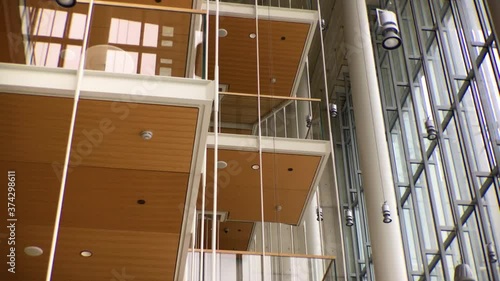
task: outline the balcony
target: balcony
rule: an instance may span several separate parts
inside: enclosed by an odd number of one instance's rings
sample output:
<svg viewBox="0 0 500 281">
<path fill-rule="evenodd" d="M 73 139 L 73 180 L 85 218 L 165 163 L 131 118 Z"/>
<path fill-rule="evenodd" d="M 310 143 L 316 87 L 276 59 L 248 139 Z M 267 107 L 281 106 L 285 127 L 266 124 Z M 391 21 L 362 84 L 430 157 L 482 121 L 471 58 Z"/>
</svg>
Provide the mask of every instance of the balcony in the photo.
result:
<svg viewBox="0 0 500 281">
<path fill-rule="evenodd" d="M 260 280 L 273 281 L 277 280 L 284 281 L 289 281 L 298 280 L 303 281 L 312 280 L 333 281 L 337 281 L 335 258 L 330 256 L 300 255 L 281 253 L 265 253 L 265 255 L 256 252 L 216 250 L 217 265 L 219 266 L 216 270 L 216 281 L 253 281 Z M 198 249 L 194 249 L 189 252 L 187 268 L 187 275 L 185 280 L 197 280 L 198 276 L 202 276 L 202 280 L 210 281 L 214 280 L 211 275 L 213 258 L 211 250 L 202 252 Z M 202 256 L 203 254 L 203 266 L 200 266 Z"/>
</svg>

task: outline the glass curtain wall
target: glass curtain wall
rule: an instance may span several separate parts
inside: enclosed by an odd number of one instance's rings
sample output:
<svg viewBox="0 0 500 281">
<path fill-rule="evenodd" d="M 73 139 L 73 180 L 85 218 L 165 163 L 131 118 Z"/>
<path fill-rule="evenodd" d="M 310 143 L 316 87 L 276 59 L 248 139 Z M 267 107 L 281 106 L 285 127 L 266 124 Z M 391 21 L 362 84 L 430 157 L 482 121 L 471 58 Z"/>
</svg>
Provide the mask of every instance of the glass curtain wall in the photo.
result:
<svg viewBox="0 0 500 281">
<path fill-rule="evenodd" d="M 484 1 L 465 0 L 455 1 L 402 0 L 398 1 L 381 1 L 381 7 L 396 12 L 403 42 L 401 47 L 390 52 L 382 48 L 381 39 L 374 25 L 374 36 L 378 36 L 374 44 L 386 126 L 386 131 L 393 167 L 395 187 L 399 203 L 398 207 L 410 280 L 454 280 L 454 268 L 461 263 L 469 265 L 476 280 L 500 280 L 499 266 L 494 257 L 500 246 L 499 177 L 498 162 L 500 158 L 499 87 L 499 57 Z M 436 133 L 429 129 L 434 124 Z"/>
</svg>

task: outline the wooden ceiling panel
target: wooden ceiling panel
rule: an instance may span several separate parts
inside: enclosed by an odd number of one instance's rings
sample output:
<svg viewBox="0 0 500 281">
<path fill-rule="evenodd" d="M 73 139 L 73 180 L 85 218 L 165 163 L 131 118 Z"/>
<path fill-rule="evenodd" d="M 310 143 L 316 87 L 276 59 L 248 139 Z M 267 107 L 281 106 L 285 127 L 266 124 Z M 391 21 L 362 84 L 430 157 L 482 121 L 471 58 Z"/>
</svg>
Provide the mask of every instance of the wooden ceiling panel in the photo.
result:
<svg viewBox="0 0 500 281">
<path fill-rule="evenodd" d="M 263 157 L 264 210 L 265 222 L 280 222 L 294 225 L 298 223 L 319 165 L 322 157 L 316 156 L 270 153 L 264 152 Z M 218 172 L 219 176 L 218 210 L 229 212 L 229 219 L 235 221 L 261 221 L 260 206 L 260 188 L 259 171 L 251 168 L 252 164 L 259 164 L 258 152 L 227 150 L 219 150 L 219 159 L 228 162 L 228 167 Z M 209 149 L 207 155 L 207 190 L 213 190 L 213 149 Z M 210 209 L 212 202 L 211 198 L 207 198 L 206 208 Z M 277 206 L 281 206 L 281 211 L 277 211 Z M 200 207 L 201 198 L 198 201 Z"/>
<path fill-rule="evenodd" d="M 0 93 L 0 106 L 2 109 L 0 112 L 0 145 L 3 149 L 0 150 L 0 159 L 8 161 L 51 163 L 62 163 L 64 158 L 70 123 L 73 99 L 14 94 Z"/>
<path fill-rule="evenodd" d="M 65 227 L 75 227 L 114 230 L 145 231 L 149 232 L 180 233 L 184 205 L 187 189 L 189 173 L 164 172 L 117 169 L 88 167 L 78 167 L 68 175 L 68 179 L 61 225 Z M 145 204 L 138 204 L 137 200 L 145 200 Z"/>
<path fill-rule="evenodd" d="M 69 228 L 61 228 L 55 262 L 52 281 L 82 281 L 139 280 L 158 281 L 173 280 L 179 239 L 179 234 L 172 234 L 148 232 L 126 231 L 117 231 L 97 229 Z M 89 258 L 84 258 L 79 255 L 82 250 L 90 250 L 94 255 Z M 124 275 L 135 278 L 125 279 Z"/>
<path fill-rule="evenodd" d="M 129 169 L 180 172 L 189 173 L 196 128 L 198 112 L 198 108 L 115 102 L 88 100 L 81 100 L 76 121 L 71 158 L 71 168 L 79 165 Z M 146 141 L 140 137 L 140 131 L 149 130 L 153 132 L 153 139 Z"/>
<path fill-rule="evenodd" d="M 60 188 L 60 178 L 62 174 L 60 170 L 54 170 L 50 164 L 43 163 L 15 162 L 10 162 L 0 161 L 0 167 L 1 171 L 16 171 L 16 185 L 19 187 L 15 189 L 15 194 L 16 216 L 21 219 L 23 224 L 32 225 L 53 226 L 56 212 Z M 6 208 L 0 210 L 0 217 L 4 222 L 8 218 L 7 205 L 5 202 Z M 7 188 L 6 191 L 0 194 L 0 199 L 7 203 Z M 4 177 L 3 186 L 7 187 L 7 177 Z"/>
<path fill-rule="evenodd" d="M 28 225 L 20 218 L 16 226 L 16 269 L 15 274 L 8 272 L 7 258 L 6 256 L 9 251 L 9 244 L 8 246 L 5 239 L 6 235 L 4 225 L 0 232 L 0 251 L 4 253 L 0 259 L 2 265 L 0 268 L 0 280 L 17 281 L 24 281 L 28 280 L 33 281 L 41 281 L 46 280 L 46 275 L 48 264 L 53 230 L 53 226 Z M 24 255 L 24 248 L 28 246 L 39 246 L 44 252 L 41 256 L 35 257 Z"/>
<path fill-rule="evenodd" d="M 261 94 L 267 95 L 290 96 L 309 30 L 310 24 L 265 20 L 259 19 L 259 43 Z M 219 54 L 220 83 L 229 85 L 229 92 L 257 94 L 257 49 L 255 39 L 251 39 L 249 35 L 255 32 L 255 19 L 223 16 L 220 20 L 220 27 L 229 31 L 226 37 L 220 38 Z M 214 61 L 214 40 L 209 40 L 209 77 L 213 77 Z M 214 38 L 214 26 L 210 24 L 210 39 Z M 209 21 L 214 22 L 213 15 Z M 270 82 L 275 77 L 275 83 Z"/>
</svg>

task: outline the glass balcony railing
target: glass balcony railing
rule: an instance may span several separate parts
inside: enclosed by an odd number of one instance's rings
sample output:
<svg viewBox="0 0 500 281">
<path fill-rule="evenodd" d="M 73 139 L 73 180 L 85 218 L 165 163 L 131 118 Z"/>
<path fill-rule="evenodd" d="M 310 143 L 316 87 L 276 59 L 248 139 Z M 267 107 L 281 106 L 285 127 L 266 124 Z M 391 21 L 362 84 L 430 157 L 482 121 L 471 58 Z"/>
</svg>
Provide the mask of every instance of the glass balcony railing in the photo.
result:
<svg viewBox="0 0 500 281">
<path fill-rule="evenodd" d="M 261 130 L 262 136 L 272 137 L 304 139 L 323 140 L 327 140 L 328 137 L 324 130 L 325 110 L 326 106 L 324 102 L 319 99 L 276 96 L 270 96 L 262 95 L 260 100 Z M 226 93 L 222 92 L 220 95 L 219 112 L 219 133 L 251 135 L 258 135 L 259 116 L 258 105 L 258 99 L 256 95 L 232 93 Z M 212 117 L 211 131 L 213 132 L 213 115 Z"/>
<path fill-rule="evenodd" d="M 89 1 L 79 1 L 75 7 L 68 9 L 61 8 L 55 1 L 43 1 L 28 0 L 24 1 L 5 1 L 0 7 L 7 16 L 2 24 L 7 28 L 7 40 L 0 41 L 2 52 L 0 62 L 56 68 L 77 69 L 82 56 L 82 48 L 85 48 L 85 69 L 119 73 L 198 78 L 205 78 L 205 42 L 206 34 L 204 30 L 206 13 L 204 11 L 147 5 L 136 5 L 118 2 L 98 2 L 93 5 L 93 9 L 89 12 Z M 91 18 L 87 45 L 84 46 L 87 18 Z"/>
<path fill-rule="evenodd" d="M 312 10 L 313 9 L 312 0 L 258 0 L 257 5 L 283 8 L 302 9 Z M 253 0 L 222 0 L 221 2 L 237 3 L 242 4 L 255 5 L 255 1 Z"/>
<path fill-rule="evenodd" d="M 190 251 L 188 255 L 184 280 L 189 281 L 203 280 L 205 281 L 257 281 L 261 280 L 272 281 L 307 281 L 311 280 L 332 281 L 337 281 L 335 258 L 324 256 L 302 255 L 269 253 L 264 256 L 259 253 L 240 251 L 226 251 L 218 250 L 216 253 L 216 279 L 212 280 L 212 252 L 203 252 L 203 266 L 200 266 L 201 262 L 201 252 L 196 249 Z"/>
</svg>

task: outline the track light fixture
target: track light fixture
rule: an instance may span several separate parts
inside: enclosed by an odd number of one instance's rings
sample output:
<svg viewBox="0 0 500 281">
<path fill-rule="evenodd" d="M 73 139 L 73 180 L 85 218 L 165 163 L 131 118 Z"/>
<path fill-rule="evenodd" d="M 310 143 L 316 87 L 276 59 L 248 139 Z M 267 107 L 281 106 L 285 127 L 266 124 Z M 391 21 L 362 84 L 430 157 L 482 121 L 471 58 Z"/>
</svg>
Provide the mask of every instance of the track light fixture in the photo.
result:
<svg viewBox="0 0 500 281">
<path fill-rule="evenodd" d="M 425 126 L 427 131 L 427 138 L 430 140 L 435 140 L 437 137 L 437 131 L 435 127 L 434 122 L 431 118 L 432 117 L 428 117 L 425 122 Z"/>
<path fill-rule="evenodd" d="M 321 19 L 320 24 L 321 22 L 321 30 L 324 31 L 326 30 L 327 26 L 325 19 Z"/>
<path fill-rule="evenodd" d="M 307 115 L 306 118 L 306 125 L 309 129 L 311 127 L 312 123 L 312 115 Z"/>
<path fill-rule="evenodd" d="M 345 216 L 346 226 L 350 227 L 354 225 L 353 217 L 353 213 L 351 209 L 347 208 L 345 210 Z"/>
<path fill-rule="evenodd" d="M 70 8 L 76 5 L 77 4 L 77 0 L 55 0 L 57 4 L 65 8 Z"/>
<path fill-rule="evenodd" d="M 473 274 L 471 268 L 466 264 L 459 264 L 455 269 L 454 281 L 473 281 L 477 280 L 473 277 Z"/>
<path fill-rule="evenodd" d="M 490 261 L 490 263 L 494 263 L 498 260 L 495 252 L 495 248 L 492 242 L 487 245 L 488 256 Z"/>
<path fill-rule="evenodd" d="M 391 215 L 390 208 L 387 202 L 384 202 L 382 206 L 383 222 L 386 223 L 391 223 L 392 221 Z"/>
<path fill-rule="evenodd" d="M 323 212 L 321 207 L 317 207 L 316 211 L 317 217 L 317 221 L 323 221 L 324 217 L 323 219 Z"/>
<path fill-rule="evenodd" d="M 337 104 L 333 103 L 330 103 L 329 106 L 329 112 L 331 117 L 333 118 L 337 117 L 338 113 L 338 111 Z"/>
<path fill-rule="evenodd" d="M 382 42 L 382 46 L 386 49 L 391 50 L 398 48 L 401 44 L 401 39 L 399 35 L 399 29 L 396 15 L 394 12 L 386 10 L 377 9 L 377 23 L 381 33 L 384 37 Z"/>
</svg>

